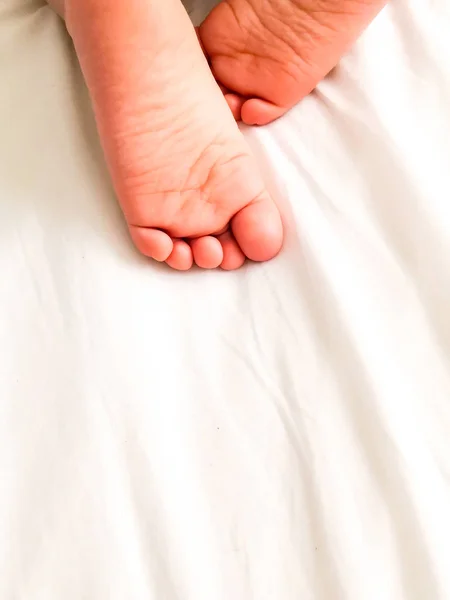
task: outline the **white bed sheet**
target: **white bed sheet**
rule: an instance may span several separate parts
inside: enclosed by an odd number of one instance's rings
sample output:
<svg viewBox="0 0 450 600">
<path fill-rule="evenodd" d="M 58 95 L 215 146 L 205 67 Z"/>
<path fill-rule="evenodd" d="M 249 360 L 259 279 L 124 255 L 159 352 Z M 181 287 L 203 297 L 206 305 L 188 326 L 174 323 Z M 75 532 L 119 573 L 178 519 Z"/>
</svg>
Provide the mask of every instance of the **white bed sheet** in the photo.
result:
<svg viewBox="0 0 450 600">
<path fill-rule="evenodd" d="M 84 86 L 62 23 L 42 4 L 33 0 L 2 0 L 0 7 L 0 594 L 1 600 L 446 600 L 450 599 L 450 12 L 447 0 L 393 0 L 329 79 L 285 118 L 265 129 L 245 131 L 283 209 L 288 232 L 284 253 L 268 265 L 249 265 L 236 273 L 175 273 L 141 259 L 131 246 L 106 175 Z"/>
</svg>

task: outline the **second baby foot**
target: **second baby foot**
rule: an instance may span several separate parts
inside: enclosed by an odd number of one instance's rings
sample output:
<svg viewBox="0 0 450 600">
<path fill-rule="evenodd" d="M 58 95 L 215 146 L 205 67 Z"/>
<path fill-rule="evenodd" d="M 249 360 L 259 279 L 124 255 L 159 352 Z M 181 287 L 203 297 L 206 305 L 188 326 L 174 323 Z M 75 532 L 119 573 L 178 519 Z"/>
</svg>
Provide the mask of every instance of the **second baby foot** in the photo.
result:
<svg viewBox="0 0 450 600">
<path fill-rule="evenodd" d="M 277 208 L 267 191 L 249 150 L 209 69 L 186 11 L 178 0 L 66 0 L 63 8 L 56 6 L 64 15 L 90 92 L 100 136 L 113 182 L 134 243 L 143 254 L 179 270 L 188 270 L 195 262 L 199 267 L 233 269 L 242 265 L 246 257 L 256 261 L 269 260 L 279 252 L 283 238 L 281 219 Z"/>
<path fill-rule="evenodd" d="M 335 67 L 342 56 L 352 45 L 385 4 L 387 0 L 223 0 L 209 15 L 199 28 L 199 35 L 217 81 L 226 89 L 225 95 L 235 117 L 250 125 L 263 125 L 277 119 L 313 90 L 320 81 Z"/>
</svg>

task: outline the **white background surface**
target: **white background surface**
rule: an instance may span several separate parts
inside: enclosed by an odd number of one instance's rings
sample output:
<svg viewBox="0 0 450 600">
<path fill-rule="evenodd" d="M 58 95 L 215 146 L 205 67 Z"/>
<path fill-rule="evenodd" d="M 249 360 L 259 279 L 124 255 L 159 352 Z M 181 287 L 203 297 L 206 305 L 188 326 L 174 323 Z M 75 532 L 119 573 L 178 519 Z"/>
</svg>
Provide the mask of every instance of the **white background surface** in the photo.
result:
<svg viewBox="0 0 450 600">
<path fill-rule="evenodd" d="M 285 251 L 269 265 L 249 265 L 237 273 L 174 273 L 141 259 L 131 246 L 105 172 L 82 79 L 62 24 L 45 6 L 32 0 L 1 0 L 0 9 L 0 594 L 1 600 L 449 600 L 450 596 L 450 13 L 446 0 L 394 0 L 327 81 L 284 119 L 267 128 L 246 132 L 285 215 L 288 231 Z"/>
</svg>

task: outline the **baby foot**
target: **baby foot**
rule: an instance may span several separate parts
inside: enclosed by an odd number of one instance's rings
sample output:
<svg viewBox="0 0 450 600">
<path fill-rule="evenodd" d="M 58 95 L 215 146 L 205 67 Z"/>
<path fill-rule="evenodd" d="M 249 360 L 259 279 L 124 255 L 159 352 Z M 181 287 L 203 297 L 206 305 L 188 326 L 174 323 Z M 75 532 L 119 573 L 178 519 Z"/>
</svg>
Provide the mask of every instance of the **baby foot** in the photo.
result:
<svg viewBox="0 0 450 600">
<path fill-rule="evenodd" d="M 235 117 L 250 125 L 264 125 L 280 117 L 314 89 L 336 64 L 385 4 L 387 0 L 223 0 L 209 15 L 199 28 L 199 35 L 217 81 L 227 90 L 225 94 L 230 107 Z"/>
<path fill-rule="evenodd" d="M 256 261 L 269 260 L 280 251 L 283 236 L 280 215 L 265 187 L 249 150 L 210 71 L 186 12 L 179 0 L 89 0 L 65 0 L 64 13 L 92 99 L 98 128 L 113 182 L 135 245 L 145 255 L 179 270 L 188 270 L 194 263 L 203 268 L 237 269 L 247 257 Z"/>
</svg>

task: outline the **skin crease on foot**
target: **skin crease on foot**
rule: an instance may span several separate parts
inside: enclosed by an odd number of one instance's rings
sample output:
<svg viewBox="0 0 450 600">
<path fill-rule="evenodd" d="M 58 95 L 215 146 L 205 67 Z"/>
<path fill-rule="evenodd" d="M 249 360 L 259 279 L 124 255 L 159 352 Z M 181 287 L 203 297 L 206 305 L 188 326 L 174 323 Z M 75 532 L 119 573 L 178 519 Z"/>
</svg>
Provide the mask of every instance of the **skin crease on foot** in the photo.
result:
<svg viewBox="0 0 450 600">
<path fill-rule="evenodd" d="M 268 193 L 253 157 L 209 68 L 188 15 L 179 0 L 64 0 L 51 0 L 52 6 L 65 18 L 92 101 L 98 130 L 113 183 L 134 243 L 141 253 L 178 270 L 189 270 L 194 263 L 203 268 L 238 269 L 248 257 L 254 261 L 266 261 L 277 255 L 283 243 L 283 227 L 278 209 Z"/>
<path fill-rule="evenodd" d="M 208 16 L 197 31 L 216 80 L 222 85 L 228 103 L 236 119 L 251 125 L 265 125 L 280 117 L 314 89 L 317 85 L 339 61 L 387 2 L 387 0 L 223 0 Z"/>
</svg>

